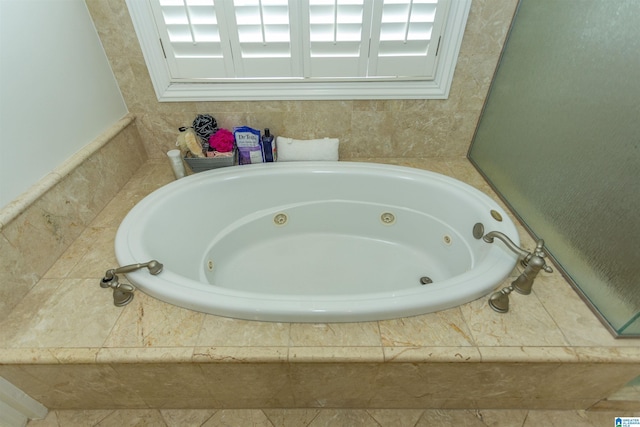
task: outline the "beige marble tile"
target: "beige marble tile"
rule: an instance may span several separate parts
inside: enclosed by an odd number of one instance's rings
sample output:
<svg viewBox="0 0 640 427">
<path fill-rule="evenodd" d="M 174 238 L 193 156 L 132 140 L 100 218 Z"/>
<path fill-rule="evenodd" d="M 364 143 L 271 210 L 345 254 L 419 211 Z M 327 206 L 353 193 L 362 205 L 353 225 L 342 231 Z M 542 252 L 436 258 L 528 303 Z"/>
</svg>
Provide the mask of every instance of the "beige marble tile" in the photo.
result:
<svg viewBox="0 0 640 427">
<path fill-rule="evenodd" d="M 473 403 L 480 399 L 500 399 L 505 396 L 516 398 L 527 397 L 539 389 L 560 364 L 534 364 L 530 365 L 495 363 L 417 363 L 389 363 L 381 366 L 376 379 L 376 393 L 371 402 L 372 407 L 403 407 L 407 408 L 430 407 L 436 401 L 458 408 L 481 407 Z M 468 406 L 459 406 L 464 403 Z M 490 408 L 495 406 L 483 406 Z"/>
<path fill-rule="evenodd" d="M 175 408 L 197 408 L 196 402 L 200 408 L 214 408 L 219 407 L 220 402 L 216 400 L 209 391 L 207 384 L 210 379 L 201 369 L 200 365 L 188 363 L 153 363 L 134 363 L 128 364 L 116 363 L 109 365 L 115 372 L 121 386 L 145 402 L 144 407 L 168 409 Z M 208 405 L 203 404 L 208 401 Z"/>
<path fill-rule="evenodd" d="M 487 362 L 525 363 L 530 362 L 553 362 L 574 363 L 580 360 L 574 349 L 570 347 L 528 347 L 523 346 L 519 347 L 479 347 L 478 350 L 481 356 L 482 361 Z"/>
<path fill-rule="evenodd" d="M 361 322 L 359 323 L 292 323 L 290 331 L 290 346 L 295 347 L 320 347 L 343 346 L 381 346 L 379 327 L 377 322 Z"/>
<path fill-rule="evenodd" d="M 436 362 L 480 362 L 482 359 L 477 347 L 430 347 L 384 347 L 384 356 L 386 362 L 402 362 L 413 363 Z"/>
<path fill-rule="evenodd" d="M 608 395 L 608 400 L 633 401 L 640 402 L 640 376 L 633 379 L 627 383 L 621 388 L 617 390 L 609 396 Z"/>
<path fill-rule="evenodd" d="M 492 80 L 493 74 L 498 62 L 498 56 L 494 53 L 485 53 L 471 52 L 467 54 L 459 55 L 456 66 L 455 77 L 452 82 L 450 90 L 449 98 L 443 102 L 437 104 L 450 111 L 464 110 L 476 111 L 483 106 L 487 94 Z"/>
<path fill-rule="evenodd" d="M 610 411 L 615 412 L 616 416 L 620 414 L 627 414 L 627 416 L 640 416 L 638 401 L 628 401 L 606 400 L 602 400 L 588 408 L 593 412 L 606 411 Z"/>
<path fill-rule="evenodd" d="M 263 322 L 249 321 L 228 318 L 210 315 L 205 315 L 203 323 L 197 341 L 197 346 L 226 346 L 239 347 L 243 346 L 247 347 L 254 346 L 288 346 L 289 340 L 290 323 Z"/>
<path fill-rule="evenodd" d="M 300 427 L 307 426 L 317 417 L 320 412 L 320 409 L 263 409 L 264 413 L 273 425 L 279 427 Z"/>
<path fill-rule="evenodd" d="M 127 427 L 148 426 L 161 426 L 165 425 L 164 421 L 161 415 L 157 410 L 151 409 L 133 409 L 129 410 L 123 410 L 115 411 L 108 415 L 100 421 L 99 426 Z"/>
<path fill-rule="evenodd" d="M 580 399 L 576 400 L 568 399 L 542 399 L 523 397 L 515 398 L 505 397 L 498 399 L 493 398 L 489 399 L 476 399 L 473 407 L 477 407 L 495 409 L 501 410 L 526 408 L 532 410 L 557 410 L 570 411 L 588 408 L 595 404 L 597 401 L 593 399 Z"/>
<path fill-rule="evenodd" d="M 387 157 L 392 157 L 396 155 L 395 149 L 392 143 L 393 124 L 391 115 L 386 111 L 377 111 L 354 111 L 351 115 L 351 125 L 352 135 L 348 138 L 341 138 L 340 145 L 340 158 L 378 157 L 382 158 Z"/>
<path fill-rule="evenodd" d="M 348 410 L 338 410 L 326 409 L 321 411 L 318 415 L 309 425 L 309 427 L 322 427 L 326 426 L 345 427 L 359 426 L 360 427 L 378 427 L 381 425 L 365 410 L 360 410 L 356 409 Z"/>
<path fill-rule="evenodd" d="M 289 366 L 285 363 L 203 363 L 199 364 L 205 384 L 203 392 L 208 393 L 212 400 L 218 403 L 218 408 L 278 408 L 300 407 L 295 402 L 289 374 Z"/>
<path fill-rule="evenodd" d="M 105 347 L 192 347 L 196 345 L 204 314 L 165 303 L 147 295 L 140 291 L 136 291 L 134 300 L 122 309 L 122 314 L 119 320 L 115 325 L 104 344 Z"/>
<path fill-rule="evenodd" d="M 68 426 L 79 427 L 91 427 L 101 424 L 99 423 L 108 417 L 113 414 L 114 410 L 59 410 L 54 412 L 60 427 Z"/>
<path fill-rule="evenodd" d="M 550 410 L 544 411 L 531 410 L 528 414 L 523 426 L 523 427 L 546 426 L 588 425 L 586 426 L 592 425 L 589 421 L 587 416 L 582 412 L 576 411 L 568 415 L 565 411 L 554 411 Z M 610 425 L 614 425 L 613 419 L 611 419 Z"/>
<path fill-rule="evenodd" d="M 42 276 L 80 233 L 84 226 L 78 219 L 72 216 L 69 199 L 60 193 L 60 189 L 56 186 L 37 201 L 28 209 L 17 217 L 7 226 L 3 227 L 3 235 L 20 256 L 29 257 L 28 264 L 35 273 Z"/>
<path fill-rule="evenodd" d="M 50 348 L 0 348 L 0 360 L 6 364 L 14 364 L 18 365 L 23 364 L 83 364 L 94 363 L 98 352 L 101 348 Z"/>
<path fill-rule="evenodd" d="M 640 367 L 636 364 L 581 364 L 563 364 L 553 371 L 553 376 L 547 376 L 547 382 L 540 385 L 531 397 L 543 399 L 552 396 L 565 399 L 593 399 L 597 401 L 604 399 L 623 386 L 632 379 L 640 375 Z"/>
<path fill-rule="evenodd" d="M 192 361 L 198 363 L 283 363 L 287 361 L 288 357 L 288 351 L 287 347 L 196 347 L 193 351 Z"/>
<path fill-rule="evenodd" d="M 269 427 L 273 427 L 273 425 L 261 410 L 253 409 L 238 410 L 228 409 L 221 409 L 214 414 L 209 420 L 202 425 L 202 427 L 235 426 Z"/>
<path fill-rule="evenodd" d="M 131 348 L 114 348 L 102 347 L 96 355 L 96 361 L 100 363 L 124 364 L 135 363 L 187 363 L 192 360 L 193 352 L 193 348 L 189 347 L 151 347 L 141 348 L 137 347 Z"/>
<path fill-rule="evenodd" d="M 384 359 L 383 349 L 380 347 L 289 347 L 289 362 L 316 362 L 320 363 L 327 362 L 355 363 L 364 362 L 374 362 L 381 363 Z"/>
<path fill-rule="evenodd" d="M 200 427 L 216 413 L 216 410 L 209 409 L 197 410 L 169 409 L 159 411 L 168 427 Z"/>
<path fill-rule="evenodd" d="M 18 365 L 26 363 L 29 364 L 56 364 L 60 362 L 53 353 L 52 349 L 44 348 L 0 348 L 0 360 L 7 365 Z"/>
<path fill-rule="evenodd" d="M 505 1 L 495 0 L 486 0 L 482 1 L 473 2 L 466 28 L 461 49 L 461 55 L 469 52 L 478 53 L 491 53 L 499 55 L 511 21 L 518 2 L 514 0 Z"/>
<path fill-rule="evenodd" d="M 0 232 L 17 217 L 22 214 L 28 209 L 49 190 L 59 183 L 61 179 L 59 174 L 51 172 L 33 185 L 26 191 L 0 209 Z"/>
<path fill-rule="evenodd" d="M 43 279 L 21 302 L 7 319 L 3 322 L 0 332 L 6 347 L 101 347 L 120 314 L 120 310 L 113 306 L 105 292 L 95 280 L 67 279 L 62 280 L 52 279 Z"/>
<path fill-rule="evenodd" d="M 101 349 L 96 347 L 92 348 L 85 348 L 72 347 L 68 348 L 51 348 L 43 349 L 50 353 L 53 358 L 55 358 L 56 362 L 60 364 L 86 364 L 95 363 L 97 359 L 97 355 L 100 350 Z"/>
<path fill-rule="evenodd" d="M 487 426 L 504 427 L 514 426 L 515 427 L 520 427 L 524 422 L 527 416 L 528 412 L 527 410 L 516 409 L 512 410 L 502 410 L 478 409 L 475 412 L 477 417 Z"/>
<path fill-rule="evenodd" d="M 114 250 L 114 241 L 116 230 L 115 228 L 101 228 L 87 227 L 78 238 L 58 259 L 45 275 L 46 278 L 62 278 L 66 277 L 74 279 L 93 279 L 98 285 L 105 272 L 118 266 Z"/>
<path fill-rule="evenodd" d="M 288 112 L 287 120 L 281 132 L 281 136 L 284 136 L 297 139 L 311 139 L 329 137 L 334 137 L 347 141 L 351 133 L 351 111 L 348 109 L 331 110 L 327 111 L 324 110 L 320 111 L 310 111 L 300 110 Z M 322 106 L 322 102 L 314 105 Z"/>
<path fill-rule="evenodd" d="M 67 409 L 108 409 L 145 407 L 145 403 L 131 388 L 124 384 L 118 374 L 111 366 L 91 364 L 76 364 L 72 365 L 26 365 L 7 367 L 2 367 L 1 372 L 2 376 L 48 408 Z"/>
<path fill-rule="evenodd" d="M 465 320 L 476 344 L 483 347 L 498 346 L 568 346 L 569 344 L 556 324 L 534 294 L 521 295 L 513 291 L 510 295 L 510 308 L 508 313 L 497 313 L 490 308 L 487 303 L 487 298 L 482 298 L 460 307 Z M 498 289 L 504 286 L 508 286 L 511 280 L 507 279 Z"/>
<path fill-rule="evenodd" d="M 398 319 L 381 321 L 379 322 L 382 344 L 386 347 L 411 347 L 434 346 L 470 346 L 474 345 L 473 339 L 459 308 L 451 309 L 429 314 Z"/>
<path fill-rule="evenodd" d="M 450 426 L 463 425 L 469 427 L 482 427 L 486 426 L 479 411 L 471 410 L 442 410 L 426 409 L 423 413 L 416 425 L 416 427 L 439 426 Z"/>
<path fill-rule="evenodd" d="M 548 275 L 541 275 L 537 277 L 533 290 L 569 342 L 575 346 L 638 346 L 638 340 L 615 339 L 577 294 L 558 272 Z"/>
<path fill-rule="evenodd" d="M 550 410 L 493 410 L 489 409 L 469 410 L 442 409 L 424 410 L 369 410 L 365 411 L 382 427 L 425 425 L 433 426 L 450 425 L 472 426 L 481 421 L 481 426 L 501 427 L 544 426 L 604 426 L 613 425 L 613 419 L 621 413 L 614 411 Z M 226 415 L 213 418 L 217 410 L 180 409 L 174 410 L 154 410 L 144 409 L 124 410 L 60 410 L 50 411 L 45 420 L 30 420 L 28 427 L 46 427 L 130 425 L 158 425 L 157 413 L 167 426 L 199 426 L 209 420 L 216 425 L 251 425 L 252 420 L 256 420 L 260 426 L 264 419 L 254 410 L 224 410 Z M 262 411 L 273 426 L 284 427 L 305 427 L 311 425 L 341 425 L 334 423 L 346 421 L 350 427 L 369 422 L 360 409 L 267 409 Z M 640 416 L 639 411 L 627 410 L 624 416 Z"/>
<path fill-rule="evenodd" d="M 424 412 L 422 409 L 410 410 L 377 409 L 368 409 L 367 411 L 372 418 L 382 427 L 407 426 L 415 426 L 417 422 Z"/>
<path fill-rule="evenodd" d="M 0 284 L 0 321 L 6 318 L 9 314 L 27 294 L 46 272 L 33 266 L 33 260 L 29 257 L 24 256 L 21 250 L 12 245 L 3 234 L 0 234 Z"/>
<path fill-rule="evenodd" d="M 290 377 L 291 387 L 295 401 L 295 407 L 308 407 L 329 408 L 333 407 L 360 408 L 367 407 L 378 392 L 376 385 L 376 377 L 380 364 L 376 363 L 292 363 L 290 367 Z"/>
</svg>

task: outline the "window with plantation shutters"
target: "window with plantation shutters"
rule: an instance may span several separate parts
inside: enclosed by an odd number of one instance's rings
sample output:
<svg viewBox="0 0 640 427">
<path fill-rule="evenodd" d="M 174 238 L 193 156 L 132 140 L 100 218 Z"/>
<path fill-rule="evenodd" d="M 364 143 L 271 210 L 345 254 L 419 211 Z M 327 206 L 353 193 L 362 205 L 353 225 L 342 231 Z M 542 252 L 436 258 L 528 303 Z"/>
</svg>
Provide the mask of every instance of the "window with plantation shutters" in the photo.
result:
<svg viewBox="0 0 640 427">
<path fill-rule="evenodd" d="M 128 5 L 159 100 L 224 99 L 292 99 L 441 98 L 447 95 L 471 0 L 127 0 Z"/>
</svg>

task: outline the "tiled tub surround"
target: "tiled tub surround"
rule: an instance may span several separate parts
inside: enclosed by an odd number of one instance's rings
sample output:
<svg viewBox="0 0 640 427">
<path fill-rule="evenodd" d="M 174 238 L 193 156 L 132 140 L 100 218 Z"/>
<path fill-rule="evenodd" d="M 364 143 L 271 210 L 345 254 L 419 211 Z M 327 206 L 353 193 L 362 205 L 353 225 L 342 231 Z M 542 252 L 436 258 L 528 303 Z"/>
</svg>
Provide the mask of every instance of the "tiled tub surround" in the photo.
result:
<svg viewBox="0 0 640 427">
<path fill-rule="evenodd" d="M 33 287 L 120 190 L 147 158 L 132 113 L 123 118 L 20 196 L 0 211 L 0 320 L 4 319 Z"/>
<path fill-rule="evenodd" d="M 273 134 L 299 139 L 311 139 L 325 137 L 340 137 L 340 158 L 376 157 L 385 158 L 463 157 L 467 151 L 507 34 L 518 0 L 473 0 L 448 99 L 299 101 L 158 102 L 149 75 L 128 11 L 125 0 L 85 0 L 129 111 L 135 114 L 140 131 L 149 137 L 143 139 L 149 157 L 162 159 L 174 145 L 177 128 L 191 124 L 196 114 L 212 114 L 220 126 L 229 129 L 243 124 L 258 129 L 270 128 Z"/>
<path fill-rule="evenodd" d="M 104 271 L 116 265 L 112 242 L 119 223 L 130 208 L 148 192 L 174 179 L 167 159 L 151 159 L 144 164 L 17 304 L 0 326 L 0 375 L 51 409 L 144 408 L 399 408 L 495 408 L 639 410 L 640 404 L 635 395 L 614 401 L 606 398 L 640 374 L 640 348 L 637 340 L 614 340 L 558 273 L 540 275 L 530 296 L 511 295 L 511 312 L 500 315 L 487 308 L 486 297 L 450 310 L 414 317 L 366 323 L 314 324 L 250 322 L 208 315 L 172 306 L 137 292 L 134 301 L 124 308 L 113 307 L 111 292 L 98 286 Z M 490 194 L 494 194 L 465 159 L 411 160 L 367 159 L 420 167 L 456 177 Z M 534 241 L 521 229 L 522 245 L 531 248 Z M 37 238 L 29 240 L 35 251 L 41 246 Z"/>
</svg>

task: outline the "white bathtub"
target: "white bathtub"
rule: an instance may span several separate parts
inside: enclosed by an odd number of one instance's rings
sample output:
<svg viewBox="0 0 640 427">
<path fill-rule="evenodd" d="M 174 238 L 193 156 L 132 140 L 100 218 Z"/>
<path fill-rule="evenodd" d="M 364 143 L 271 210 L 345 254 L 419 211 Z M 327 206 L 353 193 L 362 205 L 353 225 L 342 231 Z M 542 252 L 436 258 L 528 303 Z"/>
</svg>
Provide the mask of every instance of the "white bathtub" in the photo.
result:
<svg viewBox="0 0 640 427">
<path fill-rule="evenodd" d="M 298 162 L 229 167 L 193 175 L 160 188 L 137 204 L 122 222 L 116 235 L 115 250 L 119 265 L 142 263 L 155 259 L 164 264 L 164 270 L 154 277 L 145 268 L 126 275 L 139 290 L 168 303 L 203 312 L 242 319 L 293 322 L 342 322 L 378 320 L 416 315 L 451 308 L 489 294 L 512 270 L 517 260 L 504 246 L 474 238 L 472 231 L 475 223 L 482 223 L 486 231 L 499 230 L 519 244 L 516 228 L 498 204 L 481 192 L 459 181 L 436 173 L 410 168 L 368 163 L 330 162 Z M 422 277 L 429 277 L 433 283 L 421 284 Z M 502 217 L 501 221 L 494 218 L 496 212 Z"/>
</svg>

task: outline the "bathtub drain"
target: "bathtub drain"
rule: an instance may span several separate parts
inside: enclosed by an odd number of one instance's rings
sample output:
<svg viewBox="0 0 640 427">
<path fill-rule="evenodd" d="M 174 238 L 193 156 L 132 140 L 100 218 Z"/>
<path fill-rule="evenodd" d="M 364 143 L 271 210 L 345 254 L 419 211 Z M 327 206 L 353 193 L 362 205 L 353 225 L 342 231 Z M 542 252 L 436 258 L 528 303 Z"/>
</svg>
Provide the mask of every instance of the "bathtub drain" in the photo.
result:
<svg viewBox="0 0 640 427">
<path fill-rule="evenodd" d="M 433 281 L 430 277 L 424 276 L 420 278 L 420 281 L 421 285 L 424 285 L 433 283 Z"/>
</svg>

